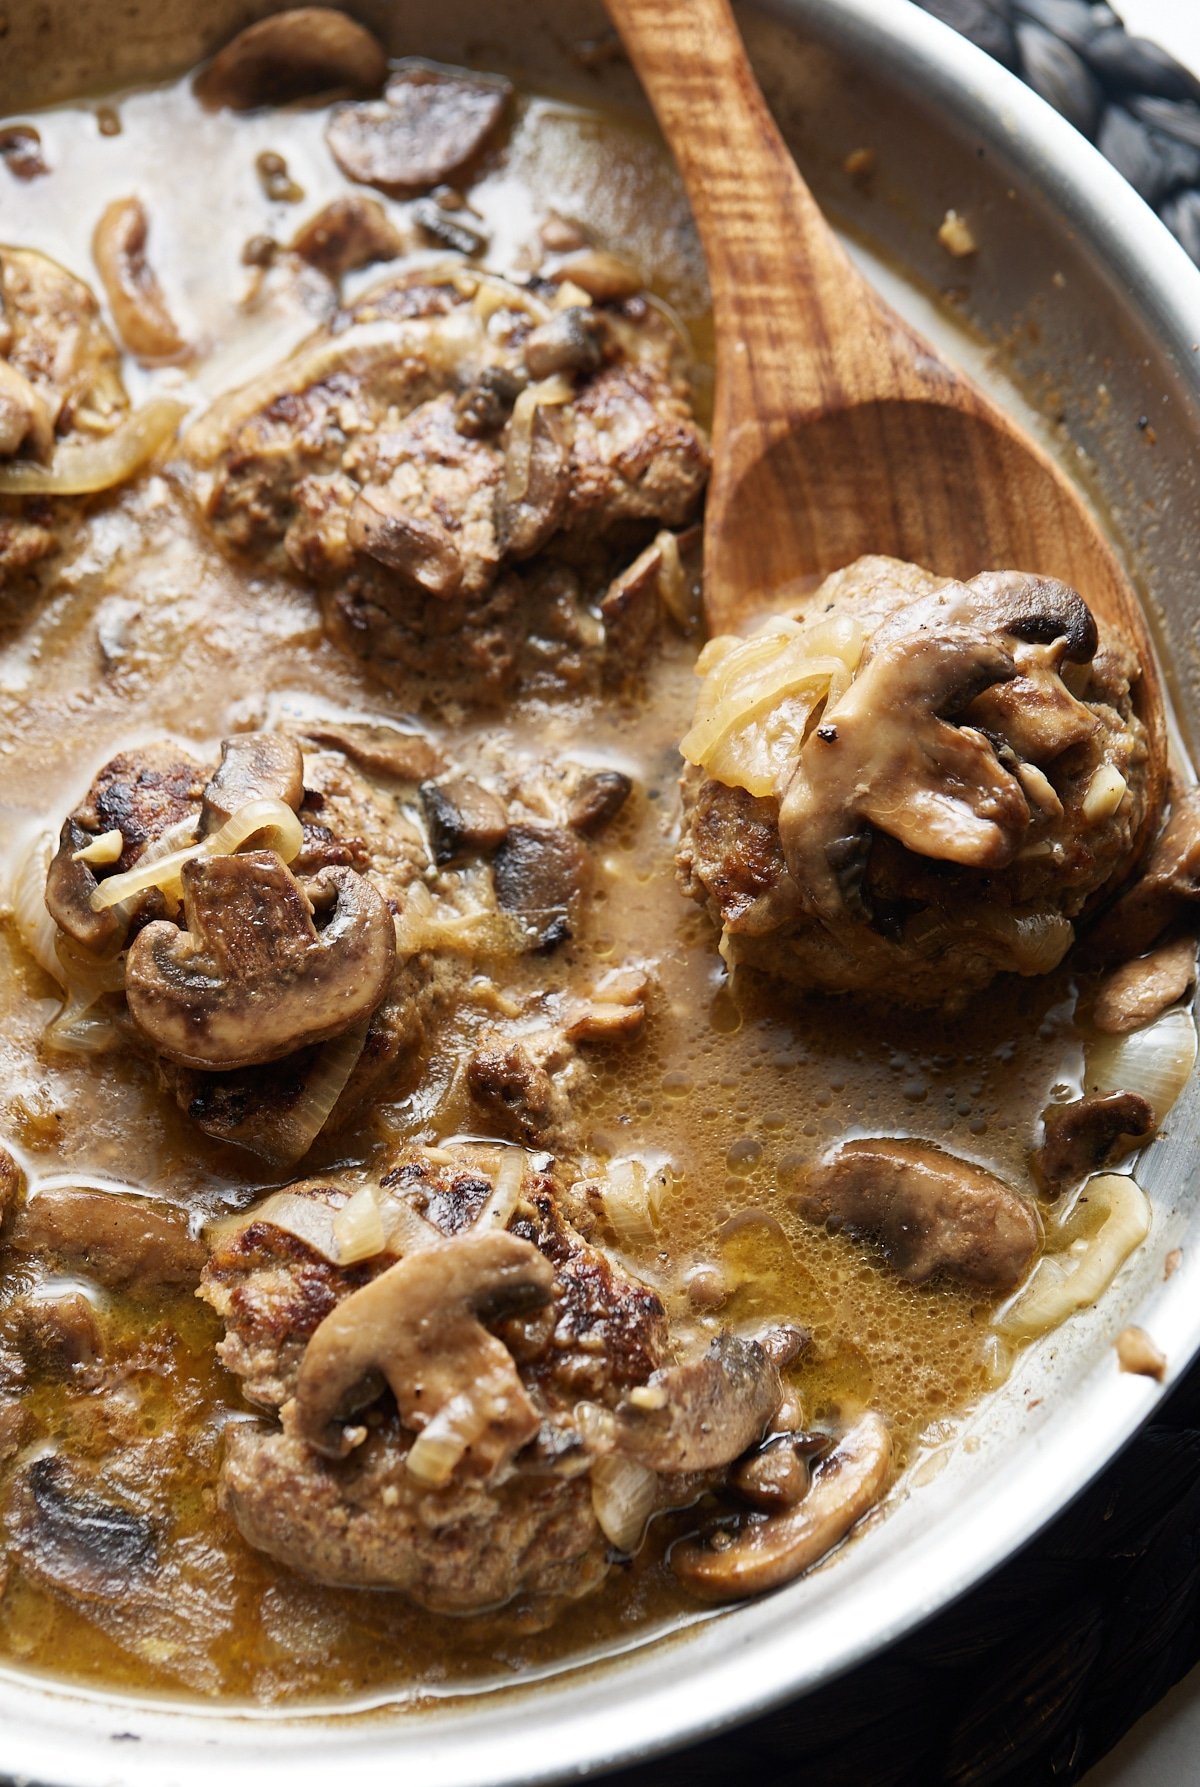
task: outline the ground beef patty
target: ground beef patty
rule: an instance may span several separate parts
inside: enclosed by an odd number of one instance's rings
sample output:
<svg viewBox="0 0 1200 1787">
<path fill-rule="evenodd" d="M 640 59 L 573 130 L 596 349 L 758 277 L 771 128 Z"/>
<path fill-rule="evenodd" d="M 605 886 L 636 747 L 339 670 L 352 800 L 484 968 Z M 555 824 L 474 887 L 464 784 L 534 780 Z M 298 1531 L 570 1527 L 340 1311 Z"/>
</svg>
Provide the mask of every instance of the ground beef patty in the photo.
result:
<svg viewBox="0 0 1200 1787">
<path fill-rule="evenodd" d="M 1125 639 L 1097 625 L 1078 594 L 1051 580 L 998 571 L 959 584 L 891 560 L 868 557 L 826 580 L 798 613 L 772 622 L 750 640 L 715 639 L 705 650 L 696 723 L 683 741 L 685 826 L 677 861 L 683 890 L 704 904 L 722 931 L 722 954 L 806 988 L 871 995 L 892 1002 L 954 1008 L 1000 973 L 1041 974 L 1060 962 L 1090 901 L 1127 874 L 1146 835 L 1150 789 L 1146 733 L 1133 708 L 1140 668 Z"/>
<path fill-rule="evenodd" d="M 572 687 L 631 669 L 622 646 L 610 651 L 603 616 L 608 585 L 661 528 L 681 527 L 695 514 L 708 472 L 707 445 L 691 411 L 684 354 L 675 327 L 642 296 L 599 305 L 576 287 L 524 286 L 457 267 L 411 272 L 372 288 L 271 372 L 216 404 L 187 439 L 208 520 L 226 551 L 300 575 L 319 591 L 328 634 L 380 679 L 407 694 L 414 680 L 451 689 L 455 698 L 496 699 L 513 685 Z"/>
</svg>

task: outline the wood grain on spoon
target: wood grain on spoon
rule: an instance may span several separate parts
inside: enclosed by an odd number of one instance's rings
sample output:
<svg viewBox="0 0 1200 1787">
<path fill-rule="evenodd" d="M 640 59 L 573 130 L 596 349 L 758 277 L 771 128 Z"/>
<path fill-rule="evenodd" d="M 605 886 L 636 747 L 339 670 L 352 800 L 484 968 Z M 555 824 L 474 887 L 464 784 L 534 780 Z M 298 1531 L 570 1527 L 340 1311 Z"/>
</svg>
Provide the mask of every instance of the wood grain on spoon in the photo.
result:
<svg viewBox="0 0 1200 1787">
<path fill-rule="evenodd" d="M 1150 812 L 1156 815 L 1162 789 L 1165 742 L 1160 689 L 1142 608 L 1098 526 L 1064 472 L 983 392 L 895 314 L 853 266 L 798 172 L 758 87 L 727 0 L 606 0 L 681 172 L 708 263 L 717 343 L 712 473 L 705 526 L 706 612 L 711 632 L 728 631 L 768 593 L 798 576 L 828 573 L 869 552 L 889 554 L 959 578 L 999 567 L 1057 576 L 1078 590 L 1100 618 L 1123 627 L 1145 666 L 1136 702 L 1151 739 Z"/>
</svg>

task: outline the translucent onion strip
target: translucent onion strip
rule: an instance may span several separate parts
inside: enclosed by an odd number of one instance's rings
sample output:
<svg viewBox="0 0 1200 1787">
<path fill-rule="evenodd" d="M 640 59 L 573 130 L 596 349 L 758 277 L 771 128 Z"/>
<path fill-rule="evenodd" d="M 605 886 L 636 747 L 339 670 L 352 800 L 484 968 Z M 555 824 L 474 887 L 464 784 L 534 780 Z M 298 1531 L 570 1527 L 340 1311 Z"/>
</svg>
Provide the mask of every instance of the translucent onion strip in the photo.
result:
<svg viewBox="0 0 1200 1787">
<path fill-rule="evenodd" d="M 618 1159 L 609 1163 L 602 1183 L 601 1198 L 606 1216 L 620 1247 L 634 1249 L 655 1247 L 666 1175 L 665 1167 L 651 1172 L 642 1160 L 634 1159 Z"/>
<path fill-rule="evenodd" d="M 1188 1011 L 1176 1007 L 1140 1029 L 1122 1035 L 1097 1037 L 1087 1047 L 1086 1092 L 1132 1091 L 1145 1097 L 1152 1107 L 1157 1125 L 1161 1125 L 1190 1078 L 1197 1056 L 1197 1038 L 1194 1020 Z"/>
<path fill-rule="evenodd" d="M 236 812 L 214 835 L 151 861 L 148 851 L 132 869 L 101 881 L 91 895 L 91 905 L 96 912 L 111 908 L 153 887 L 177 897 L 181 888 L 181 871 L 187 862 L 208 856 L 231 855 L 252 841 L 259 847 L 275 851 L 285 863 L 293 861 L 303 847 L 303 831 L 297 815 L 286 803 L 277 799 L 254 800 Z"/>
<path fill-rule="evenodd" d="M 334 1230 L 335 1220 L 339 1212 L 319 1198 L 306 1196 L 292 1190 L 282 1190 L 271 1194 L 256 1205 L 209 1223 L 205 1229 L 205 1238 L 211 1248 L 224 1245 L 253 1224 L 264 1222 L 305 1242 L 331 1264 L 339 1264 L 338 1244 Z"/>
<path fill-rule="evenodd" d="M 382 1252 L 385 1242 L 385 1232 L 377 1196 L 373 1187 L 368 1184 L 360 1188 L 335 1216 L 333 1226 L 334 1237 L 338 1250 L 338 1263 L 344 1267 L 372 1257 Z"/>
<path fill-rule="evenodd" d="M 1109 1173 L 1089 1180 L 1066 1226 L 1067 1233 L 1077 1225 L 1084 1205 L 1089 1228 L 1099 1216 L 1099 1225 L 1090 1234 L 1078 1236 L 1060 1253 L 1049 1253 L 1040 1260 L 1024 1287 L 1000 1310 L 994 1325 L 1003 1336 L 1032 1337 L 1049 1332 L 1067 1317 L 1094 1304 L 1113 1281 L 1119 1269 L 1150 1232 L 1151 1208 L 1144 1193 L 1132 1178 Z"/>
<path fill-rule="evenodd" d="M 45 893 L 47 872 L 56 848 L 56 839 L 47 831 L 34 840 L 18 864 L 11 884 L 10 897 L 16 928 L 22 944 L 43 971 L 62 986 L 66 987 L 67 977 L 55 947 L 58 929 L 46 906 Z"/>
<path fill-rule="evenodd" d="M 48 465 L 19 460 L 0 465 L 0 495 L 19 496 L 40 494 L 68 496 L 96 493 L 121 485 L 139 471 L 174 437 L 188 406 L 174 398 L 158 397 L 150 400 L 105 436 L 90 440 L 59 442 Z"/>
<path fill-rule="evenodd" d="M 597 1457 L 592 1466 L 591 1480 L 592 1505 L 597 1521 L 609 1542 L 622 1553 L 633 1554 L 640 1546 L 647 1522 L 654 1509 L 657 1497 L 657 1477 L 654 1471 L 617 1453 Z"/>
<path fill-rule="evenodd" d="M 260 1155 L 279 1165 L 291 1165 L 302 1158 L 325 1126 L 362 1055 L 369 1027 L 369 1019 L 322 1045 L 314 1061 L 302 1093 L 293 1105 L 273 1120 L 269 1130 L 256 1139 L 247 1141 Z"/>
<path fill-rule="evenodd" d="M 798 754 L 815 711 L 822 702 L 836 703 L 847 690 L 863 650 L 863 629 L 851 617 L 839 616 L 806 627 L 783 617 L 773 619 L 748 640 L 725 636 L 710 641 L 698 659 L 697 672 L 703 679 L 693 724 L 679 745 L 683 756 L 718 780 L 761 797 L 780 792 Z"/>
<path fill-rule="evenodd" d="M 441 1488 L 447 1483 L 464 1454 L 487 1424 L 487 1416 L 480 1400 L 465 1391 L 454 1396 L 433 1417 L 414 1442 L 406 1458 L 406 1467 L 409 1474 L 428 1487 Z"/>
</svg>

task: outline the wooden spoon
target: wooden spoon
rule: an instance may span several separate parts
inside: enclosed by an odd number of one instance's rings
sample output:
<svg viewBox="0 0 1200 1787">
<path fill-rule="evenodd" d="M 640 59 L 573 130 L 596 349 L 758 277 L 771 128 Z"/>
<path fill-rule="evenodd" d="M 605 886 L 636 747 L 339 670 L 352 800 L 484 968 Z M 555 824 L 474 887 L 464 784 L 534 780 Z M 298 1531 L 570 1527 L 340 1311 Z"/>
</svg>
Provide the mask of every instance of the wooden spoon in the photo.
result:
<svg viewBox="0 0 1200 1787">
<path fill-rule="evenodd" d="M 1121 627 L 1137 650 L 1144 670 L 1135 700 L 1151 744 L 1150 812 L 1156 812 L 1164 778 L 1165 740 L 1160 687 L 1143 612 L 1106 539 L 1065 474 L 986 394 L 895 314 L 853 266 L 802 180 L 757 84 L 727 0 L 607 0 L 607 5 L 680 169 L 707 260 L 717 339 L 712 471 L 705 526 L 706 613 L 711 632 L 730 631 L 772 591 L 800 576 L 829 573 L 865 553 L 884 553 L 963 579 L 986 569 L 1013 568 L 1058 577 L 1078 590 L 1100 619 Z"/>
</svg>

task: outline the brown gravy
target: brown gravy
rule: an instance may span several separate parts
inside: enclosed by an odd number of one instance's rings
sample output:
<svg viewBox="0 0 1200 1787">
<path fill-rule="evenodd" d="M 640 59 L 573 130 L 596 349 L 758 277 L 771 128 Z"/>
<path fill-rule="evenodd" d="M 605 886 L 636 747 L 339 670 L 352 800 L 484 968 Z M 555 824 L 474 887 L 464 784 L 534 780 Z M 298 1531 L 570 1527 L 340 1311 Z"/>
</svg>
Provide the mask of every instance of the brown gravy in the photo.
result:
<svg viewBox="0 0 1200 1787">
<path fill-rule="evenodd" d="M 750 980 L 727 983 L 709 922 L 675 890 L 677 742 L 691 715 L 695 642 L 673 640 L 640 693 L 617 701 L 519 702 L 497 719 L 434 723 L 466 756 L 472 729 L 551 756 L 567 752 L 626 767 L 638 791 L 603 847 L 587 935 L 596 960 L 651 959 L 659 982 L 645 1035 L 607 1056 L 586 1111 L 587 1143 L 597 1155 L 654 1150 L 671 1162 L 660 1253 L 630 1260 L 698 1334 L 718 1320 L 691 1312 L 682 1283 L 693 1264 L 719 1263 L 734 1291 L 719 1320 L 737 1327 L 780 1316 L 808 1326 L 815 1338 L 795 1377 L 812 1423 L 844 1419 L 871 1404 L 892 1421 L 902 1464 L 947 1439 L 954 1419 L 1007 1371 L 984 1301 L 945 1287 L 915 1289 L 886 1274 L 868 1248 L 806 1228 L 786 1203 L 796 1165 L 835 1139 L 859 1132 L 920 1135 L 983 1162 L 1023 1188 L 1042 1106 L 1079 1090 L 1082 1062 L 1071 973 L 1002 987 L 961 1019 L 866 1016 L 834 1001 L 789 1002 Z M 213 1360 L 217 1320 L 189 1295 L 152 1301 L 106 1298 L 122 1386 L 103 1395 L 45 1382 L 30 1401 L 45 1446 L 96 1458 L 134 1428 L 155 1442 L 140 1454 L 173 1524 L 156 1582 L 136 1609 L 72 1603 L 0 1563 L 0 1655 L 21 1667 L 113 1687 L 298 1704 L 421 1698 L 555 1668 L 699 1617 L 664 1567 L 665 1542 L 681 1521 L 656 1525 L 638 1558 L 545 1631 L 525 1630 L 519 1608 L 467 1621 L 433 1618 L 385 1594 L 323 1590 L 248 1549 L 213 1498 L 222 1428 L 245 1415 L 235 1384 Z M 99 505 L 78 550 L 57 567 L 52 592 L 0 633 L 0 850 L 12 863 L 39 826 L 58 821 L 114 749 L 169 734 L 204 755 L 231 729 L 319 711 L 394 716 L 399 707 L 322 639 L 311 597 L 283 581 L 237 573 L 197 530 L 167 470 Z M 25 187 L 0 170 L 5 240 L 42 249 L 90 280 L 89 232 L 108 199 L 137 190 L 151 215 L 154 263 L 191 337 L 209 344 L 189 372 L 130 373 L 132 391 L 179 388 L 197 402 L 275 360 L 314 325 L 311 315 L 241 310 L 243 242 L 262 231 L 286 237 L 345 185 L 322 146 L 323 111 L 302 107 L 244 118 L 202 112 L 184 83 L 115 99 L 122 133 L 101 136 L 93 106 L 60 109 L 37 119 L 52 174 Z M 273 1179 L 253 1158 L 208 1142 L 155 1089 L 148 1069 L 122 1056 L 42 1056 L 39 1035 L 59 1003 L 5 920 L 0 932 L 0 1130 L 31 1178 L 153 1192 L 203 1218 L 242 1203 Z M 678 311 L 702 356 L 707 330 L 702 270 L 675 176 L 656 142 L 626 123 L 533 95 L 523 99 L 508 150 L 470 193 L 492 234 L 485 265 L 526 268 L 538 218 L 551 208 L 592 221 Z M 411 1098 L 379 1107 L 368 1126 L 317 1146 L 305 1169 L 362 1165 L 397 1138 L 434 1140 L 472 1129 L 472 1114 L 436 1059 Z M 283 153 L 304 202 L 272 205 L 253 171 L 262 149 Z M 563 972 L 541 961 L 514 967 L 517 989 Z M 29 1286 L 28 1272 L 0 1269 L 0 1301 Z"/>
</svg>

